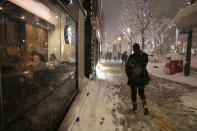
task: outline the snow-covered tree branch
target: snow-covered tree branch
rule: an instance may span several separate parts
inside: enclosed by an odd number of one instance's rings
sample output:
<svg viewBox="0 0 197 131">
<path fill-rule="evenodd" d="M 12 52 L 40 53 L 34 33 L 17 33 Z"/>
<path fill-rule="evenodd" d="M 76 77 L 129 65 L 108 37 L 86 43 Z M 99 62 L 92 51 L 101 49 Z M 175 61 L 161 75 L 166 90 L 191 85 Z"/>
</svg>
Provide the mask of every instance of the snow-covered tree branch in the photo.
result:
<svg viewBox="0 0 197 131">
<path fill-rule="evenodd" d="M 147 29 L 150 24 L 152 17 L 151 0 L 122 0 L 121 13 L 121 20 L 122 22 L 120 26 L 121 32 L 125 32 L 123 33 L 126 34 L 131 33 L 127 36 L 131 36 L 133 37 L 139 33 L 141 34 L 142 50 L 144 49 L 145 40 L 144 39 L 144 35 Z"/>
<path fill-rule="evenodd" d="M 132 14 L 131 16 L 132 12 L 132 10 L 130 8 L 130 4 L 129 6 L 130 0 L 122 0 L 122 3 L 120 11 L 120 17 L 121 23 L 119 27 L 120 32 L 125 36 L 126 36 L 127 40 L 132 44 L 133 41 L 135 37 L 136 34 L 137 36 L 138 31 L 136 27 L 136 23 L 134 23 L 134 19 Z"/>
<path fill-rule="evenodd" d="M 173 20 L 170 20 L 165 17 L 162 18 L 164 19 L 159 20 L 155 18 L 151 20 L 150 26 L 149 27 L 149 31 L 151 35 L 150 36 L 152 40 L 152 41 L 156 42 L 160 47 L 163 43 L 164 45 L 164 38 L 168 37 L 168 30 L 175 26 L 174 22 L 174 18 Z M 155 44 L 154 47 L 156 46 Z"/>
</svg>

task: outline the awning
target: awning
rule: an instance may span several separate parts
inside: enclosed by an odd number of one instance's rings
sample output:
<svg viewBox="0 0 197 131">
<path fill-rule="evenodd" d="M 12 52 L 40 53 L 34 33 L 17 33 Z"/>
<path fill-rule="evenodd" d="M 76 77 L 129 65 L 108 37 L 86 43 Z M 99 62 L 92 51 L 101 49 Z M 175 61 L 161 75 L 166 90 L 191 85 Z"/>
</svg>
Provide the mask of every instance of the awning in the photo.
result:
<svg viewBox="0 0 197 131">
<path fill-rule="evenodd" d="M 183 9 L 178 12 L 175 18 L 175 22 L 178 28 L 183 29 L 191 29 L 195 27 L 197 27 L 197 2 Z"/>
</svg>

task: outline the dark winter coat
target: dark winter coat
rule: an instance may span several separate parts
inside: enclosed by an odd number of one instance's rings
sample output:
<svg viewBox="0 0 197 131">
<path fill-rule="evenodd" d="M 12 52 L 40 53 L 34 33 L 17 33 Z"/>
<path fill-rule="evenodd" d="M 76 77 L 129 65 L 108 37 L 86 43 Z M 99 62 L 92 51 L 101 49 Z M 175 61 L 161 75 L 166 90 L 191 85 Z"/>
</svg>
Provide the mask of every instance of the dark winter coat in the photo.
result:
<svg viewBox="0 0 197 131">
<path fill-rule="evenodd" d="M 150 78 L 148 74 L 148 72 L 146 68 L 148 61 L 148 55 L 145 53 L 140 51 L 139 53 L 135 53 L 130 55 L 127 61 L 126 66 L 126 72 L 128 79 L 128 85 L 132 86 L 137 85 L 144 86 L 149 83 Z"/>
<path fill-rule="evenodd" d="M 122 61 L 125 61 L 125 63 L 128 57 L 126 53 L 122 54 L 122 58 L 121 56 Z"/>
</svg>

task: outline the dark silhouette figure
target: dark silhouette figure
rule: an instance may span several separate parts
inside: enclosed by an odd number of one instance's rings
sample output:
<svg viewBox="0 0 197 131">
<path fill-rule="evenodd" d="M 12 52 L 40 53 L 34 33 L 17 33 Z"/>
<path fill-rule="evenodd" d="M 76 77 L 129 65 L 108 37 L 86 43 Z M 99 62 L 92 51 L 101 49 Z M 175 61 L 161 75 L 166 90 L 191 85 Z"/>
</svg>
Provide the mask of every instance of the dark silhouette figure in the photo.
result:
<svg viewBox="0 0 197 131">
<path fill-rule="evenodd" d="M 133 108 L 132 110 L 133 112 L 137 112 L 137 101 L 136 97 L 137 91 L 138 90 L 139 95 L 141 99 L 143 108 L 144 108 L 144 115 L 147 115 L 148 113 L 148 109 L 146 99 L 146 95 L 145 97 L 144 91 L 145 85 L 147 85 L 150 79 L 150 78 L 147 71 L 146 66 L 148 62 L 148 55 L 140 50 L 140 47 L 138 43 L 134 43 L 133 48 L 134 52 L 135 53 L 130 55 L 126 64 L 126 73 L 128 77 L 128 84 L 131 88 L 131 96 Z"/>
<path fill-rule="evenodd" d="M 118 59 L 119 61 L 121 57 L 121 53 L 119 52 L 118 52 Z"/>
<path fill-rule="evenodd" d="M 126 64 L 126 62 L 128 58 L 127 52 L 126 51 L 122 54 L 121 58 L 122 62 L 122 64 Z"/>
<path fill-rule="evenodd" d="M 111 62 L 112 56 L 112 52 L 110 50 L 109 55 L 109 59 Z"/>
<path fill-rule="evenodd" d="M 105 60 L 108 60 L 109 53 L 108 50 L 105 54 Z"/>
</svg>

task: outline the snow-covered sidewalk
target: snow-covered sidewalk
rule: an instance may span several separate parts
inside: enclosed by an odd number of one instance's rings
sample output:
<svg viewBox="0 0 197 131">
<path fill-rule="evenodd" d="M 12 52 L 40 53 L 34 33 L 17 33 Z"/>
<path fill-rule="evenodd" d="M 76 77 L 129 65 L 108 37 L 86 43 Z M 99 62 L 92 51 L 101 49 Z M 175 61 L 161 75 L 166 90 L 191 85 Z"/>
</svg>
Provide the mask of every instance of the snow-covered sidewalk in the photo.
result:
<svg viewBox="0 0 197 131">
<path fill-rule="evenodd" d="M 113 117 L 111 113 L 112 109 L 113 109 L 114 103 L 117 103 L 117 98 L 116 100 L 115 95 L 116 89 L 114 89 L 113 84 L 120 84 L 118 80 L 113 82 L 113 73 L 107 72 L 102 72 L 105 70 L 107 70 L 111 67 L 104 67 L 101 65 L 99 65 L 97 71 L 97 79 L 90 82 L 89 83 L 79 95 L 78 95 L 71 108 L 60 127 L 58 131 L 111 131 L 115 131 L 117 127 L 113 122 Z M 105 81 L 107 78 L 109 82 L 110 80 L 114 83 L 112 84 Z M 113 61 L 113 63 L 117 63 L 119 62 Z M 102 67 L 102 71 L 101 70 Z"/>
<path fill-rule="evenodd" d="M 149 110 L 150 111 L 148 116 L 144 116 L 142 107 L 141 102 L 138 96 L 137 100 L 138 106 L 138 113 L 133 113 L 129 110 L 132 108 L 131 101 L 131 93 L 130 88 L 127 84 L 127 78 L 125 72 L 124 66 L 117 62 L 111 61 L 107 61 L 99 64 L 97 71 L 97 78 L 89 83 L 78 95 L 72 105 L 64 120 L 58 130 L 59 131 L 177 131 L 190 131 L 197 130 L 197 110 L 196 97 L 197 89 L 192 86 L 181 84 L 171 81 L 153 76 L 151 76 L 151 80 L 149 84 L 145 89 Z"/>
<path fill-rule="evenodd" d="M 193 73 L 190 74 L 190 76 L 185 77 L 183 72 L 179 73 L 177 73 L 174 75 L 167 75 L 164 70 L 164 63 L 151 63 L 149 62 L 147 66 L 147 69 L 150 74 L 155 76 L 161 78 L 177 82 L 184 84 L 190 85 L 196 87 L 197 87 L 197 74 Z"/>
<path fill-rule="evenodd" d="M 113 105 L 111 100 L 107 97 L 111 97 L 109 92 L 108 92 L 107 88 L 103 87 L 105 85 L 99 85 L 102 83 L 98 83 L 94 81 L 95 82 L 90 82 L 87 86 L 86 90 L 84 92 L 81 96 L 77 97 L 78 101 L 75 101 L 72 105 L 71 109 L 63 123 L 59 129 L 59 131 L 92 131 L 94 128 L 94 131 L 98 131 L 102 130 L 103 131 L 113 131 L 114 129 L 112 120 L 113 118 L 111 114 L 111 109 Z"/>
</svg>

